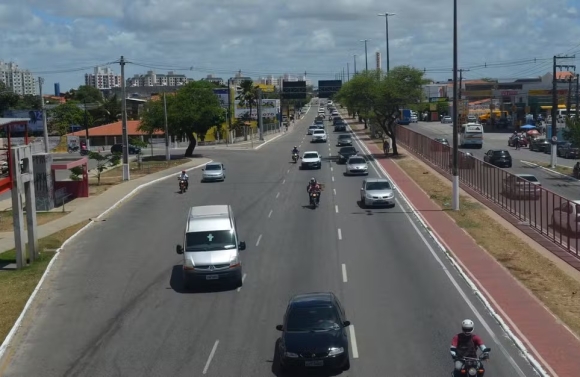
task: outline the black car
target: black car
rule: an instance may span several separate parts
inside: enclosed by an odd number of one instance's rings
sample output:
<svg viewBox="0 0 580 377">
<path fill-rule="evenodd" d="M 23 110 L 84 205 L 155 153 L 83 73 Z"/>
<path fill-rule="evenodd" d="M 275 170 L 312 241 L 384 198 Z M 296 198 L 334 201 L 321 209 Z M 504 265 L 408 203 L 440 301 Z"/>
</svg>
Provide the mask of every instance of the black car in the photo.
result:
<svg viewBox="0 0 580 377">
<path fill-rule="evenodd" d="M 559 157 L 563 157 L 567 159 L 577 159 L 580 157 L 579 154 L 579 148 L 575 145 L 573 143 L 567 142 L 561 146 L 557 149 L 557 156 Z"/>
<path fill-rule="evenodd" d="M 334 125 L 334 131 L 337 132 L 345 132 L 346 130 L 346 123 L 342 122 L 343 123 L 338 123 Z"/>
<path fill-rule="evenodd" d="M 338 136 L 337 146 L 352 146 L 352 139 L 350 135 L 348 134 L 342 134 Z"/>
<path fill-rule="evenodd" d="M 123 145 L 121 144 L 114 144 L 111 148 L 111 153 L 114 154 L 121 154 L 123 151 Z M 129 146 L 128 150 L 129 154 L 140 154 L 142 149 L 133 145 L 129 145 Z"/>
<path fill-rule="evenodd" d="M 558 141 L 557 143 L 556 141 L 556 146 L 557 156 L 559 156 L 561 155 L 561 151 L 560 150 L 568 143 L 564 141 Z M 551 156 L 553 142 L 552 144 L 551 142 L 549 147 L 545 147 L 544 152 L 546 154 L 550 154 Z"/>
<path fill-rule="evenodd" d="M 535 139 L 531 141 L 529 148 L 530 151 L 534 151 L 543 152 L 547 149 L 551 148 L 551 144 L 548 140 L 544 139 Z"/>
<path fill-rule="evenodd" d="M 313 368 L 318 369 L 322 368 L 337 371 L 350 370 L 349 346 L 346 328 L 351 324 L 346 319 L 345 311 L 335 294 L 328 292 L 295 295 L 290 300 L 284 316 L 283 325 L 277 325 L 276 329 L 282 332 L 277 348 L 279 367 L 283 371 L 293 368 Z"/>
<path fill-rule="evenodd" d="M 350 146 L 348 147 L 344 147 L 339 150 L 338 155 L 338 162 L 341 163 L 346 163 L 349 157 L 356 155 L 357 155 L 357 151 L 354 147 Z"/>
<path fill-rule="evenodd" d="M 498 167 L 511 168 L 512 166 L 512 158 L 509 152 L 505 150 L 489 150 L 484 156 L 484 161 L 490 164 Z"/>
</svg>

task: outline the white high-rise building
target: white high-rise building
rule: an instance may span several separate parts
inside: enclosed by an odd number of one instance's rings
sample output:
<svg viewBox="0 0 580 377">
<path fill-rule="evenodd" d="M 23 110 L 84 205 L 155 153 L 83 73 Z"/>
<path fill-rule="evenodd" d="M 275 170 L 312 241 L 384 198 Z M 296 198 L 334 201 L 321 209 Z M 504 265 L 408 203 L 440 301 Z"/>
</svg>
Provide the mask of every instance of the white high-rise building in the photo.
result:
<svg viewBox="0 0 580 377">
<path fill-rule="evenodd" d="M 111 68 L 107 67 L 94 67 L 94 74 L 85 74 L 85 85 L 95 87 L 101 90 L 107 90 L 112 88 L 121 86 L 121 76 L 115 74 Z"/>
<path fill-rule="evenodd" d="M 134 75 L 134 77 L 127 79 L 126 85 L 129 87 L 144 87 L 167 86 L 174 87 L 184 85 L 193 80 L 188 78 L 183 74 L 176 74 L 172 71 L 170 71 L 166 74 L 157 74 L 153 71 L 149 71 L 144 75 Z"/>
<path fill-rule="evenodd" d="M 16 63 L 0 61 L 0 79 L 10 90 L 19 95 L 38 95 L 38 89 L 37 82 L 31 72 L 27 70 L 20 69 Z"/>
<path fill-rule="evenodd" d="M 381 69 L 382 63 L 381 57 L 381 53 L 377 51 L 375 55 L 376 55 L 376 69 L 379 70 Z"/>
</svg>

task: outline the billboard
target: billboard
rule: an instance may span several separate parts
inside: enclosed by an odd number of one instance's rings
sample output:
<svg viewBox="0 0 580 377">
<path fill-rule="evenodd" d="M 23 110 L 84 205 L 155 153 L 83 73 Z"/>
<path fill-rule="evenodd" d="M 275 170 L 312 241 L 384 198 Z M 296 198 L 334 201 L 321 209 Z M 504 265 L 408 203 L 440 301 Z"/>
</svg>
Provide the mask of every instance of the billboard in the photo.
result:
<svg viewBox="0 0 580 377">
<path fill-rule="evenodd" d="M 271 93 L 275 91 L 275 86 L 273 85 L 261 84 L 257 84 L 256 86 L 261 89 L 263 93 Z"/>
<path fill-rule="evenodd" d="M 262 115 L 263 119 L 276 118 L 280 108 L 280 101 L 276 99 L 262 99 Z M 241 118 L 245 115 L 249 113 L 250 109 L 242 101 L 236 100 L 235 103 L 235 118 Z M 257 106 L 252 106 L 251 113 L 251 120 L 257 120 L 258 115 Z"/>
<path fill-rule="evenodd" d="M 282 85 L 282 94 L 284 99 L 306 99 L 307 92 L 306 85 L 306 81 L 284 81 Z"/>
<path fill-rule="evenodd" d="M 342 85 L 342 80 L 318 80 L 318 98 L 330 98 L 340 90 Z"/>
<path fill-rule="evenodd" d="M 43 115 L 41 110 L 6 110 L 3 116 L 6 118 L 28 118 L 28 132 L 37 132 L 43 133 Z M 11 128 L 13 132 L 24 132 L 24 125 L 16 125 Z"/>
<path fill-rule="evenodd" d="M 228 99 L 229 89 L 227 88 L 221 88 L 217 89 L 214 89 L 214 92 L 218 98 L 222 107 L 227 109 L 228 105 Z"/>
</svg>

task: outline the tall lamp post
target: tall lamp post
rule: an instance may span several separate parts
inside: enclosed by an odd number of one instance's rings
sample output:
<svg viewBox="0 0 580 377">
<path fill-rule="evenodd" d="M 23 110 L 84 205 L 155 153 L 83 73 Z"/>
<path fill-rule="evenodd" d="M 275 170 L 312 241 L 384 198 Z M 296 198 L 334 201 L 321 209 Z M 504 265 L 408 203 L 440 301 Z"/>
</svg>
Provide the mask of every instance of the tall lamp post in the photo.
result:
<svg viewBox="0 0 580 377">
<path fill-rule="evenodd" d="M 386 72 L 388 73 L 390 69 L 389 47 L 389 32 L 388 21 L 388 17 L 397 15 L 394 13 L 390 13 L 386 12 L 382 14 L 379 13 L 377 16 L 383 17 L 385 18 L 386 34 Z"/>
<path fill-rule="evenodd" d="M 365 48 L 365 70 L 368 71 L 368 61 L 367 46 L 367 42 L 371 40 L 369 39 L 363 39 L 365 40 L 360 40 L 360 42 L 364 42 Z"/>
<path fill-rule="evenodd" d="M 356 61 L 357 55 L 355 55 L 357 54 L 353 55 L 354 69 L 354 75 L 358 74 L 357 73 L 356 65 Z"/>
<path fill-rule="evenodd" d="M 458 98 L 458 48 L 457 27 L 458 29 L 457 20 L 457 0 L 453 0 L 453 149 L 452 151 L 453 155 L 452 160 L 453 164 L 452 169 L 452 202 L 453 210 L 459 211 L 459 187 L 458 164 L 458 107 L 459 103 Z"/>
</svg>

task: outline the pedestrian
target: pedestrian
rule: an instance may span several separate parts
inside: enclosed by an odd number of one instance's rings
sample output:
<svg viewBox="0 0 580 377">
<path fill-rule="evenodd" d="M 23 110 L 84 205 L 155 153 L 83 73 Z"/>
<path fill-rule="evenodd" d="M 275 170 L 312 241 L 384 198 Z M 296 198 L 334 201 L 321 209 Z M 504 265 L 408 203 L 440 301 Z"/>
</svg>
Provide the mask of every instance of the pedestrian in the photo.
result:
<svg viewBox="0 0 580 377">
<path fill-rule="evenodd" d="M 387 138 L 384 138 L 383 141 L 383 149 L 385 156 L 389 156 L 388 155 L 390 148 L 390 144 Z"/>
</svg>

